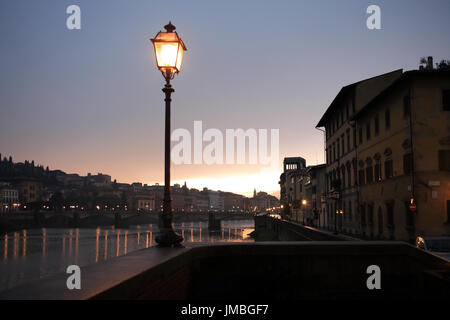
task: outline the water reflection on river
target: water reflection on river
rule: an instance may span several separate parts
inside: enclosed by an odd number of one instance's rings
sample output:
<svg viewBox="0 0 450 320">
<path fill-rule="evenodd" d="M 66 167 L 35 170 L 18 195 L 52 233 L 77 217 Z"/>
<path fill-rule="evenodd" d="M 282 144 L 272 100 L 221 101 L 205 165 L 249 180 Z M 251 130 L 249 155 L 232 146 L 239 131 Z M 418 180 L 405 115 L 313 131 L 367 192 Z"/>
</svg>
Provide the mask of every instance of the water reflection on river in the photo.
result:
<svg viewBox="0 0 450 320">
<path fill-rule="evenodd" d="M 0 265 L 0 291 L 13 287 L 30 280 L 40 278 L 52 274 L 65 271 L 68 265 L 75 264 L 81 266 L 97 263 L 141 249 L 156 245 L 154 239 L 158 231 L 157 225 L 153 224 L 132 226 L 128 229 L 116 229 L 112 226 L 93 229 L 52 229 L 48 228 L 27 230 L 2 235 L 0 241 L 0 249 L 2 253 Z M 182 235 L 186 244 L 193 242 L 215 242 L 222 241 L 231 242 L 254 241 L 247 236 L 254 230 L 254 222 L 250 220 L 236 220 L 234 221 L 222 221 L 221 232 L 210 233 L 207 227 L 207 222 L 192 222 L 178 223 L 174 225 L 175 230 Z"/>
</svg>

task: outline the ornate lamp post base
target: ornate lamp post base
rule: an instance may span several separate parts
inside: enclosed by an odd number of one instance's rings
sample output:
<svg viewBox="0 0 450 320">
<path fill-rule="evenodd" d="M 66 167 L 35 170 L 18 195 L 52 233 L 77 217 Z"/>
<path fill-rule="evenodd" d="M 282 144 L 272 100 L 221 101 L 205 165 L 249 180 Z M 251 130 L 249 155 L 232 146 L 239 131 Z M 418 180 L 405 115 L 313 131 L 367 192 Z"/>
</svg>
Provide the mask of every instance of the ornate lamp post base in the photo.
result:
<svg viewBox="0 0 450 320">
<path fill-rule="evenodd" d="M 158 244 L 158 246 L 163 247 L 182 247 L 181 243 L 184 239 L 179 235 L 174 232 L 173 229 L 169 228 L 162 228 L 164 229 L 160 229 L 160 233 L 158 235 L 155 239 L 155 240 Z"/>
</svg>

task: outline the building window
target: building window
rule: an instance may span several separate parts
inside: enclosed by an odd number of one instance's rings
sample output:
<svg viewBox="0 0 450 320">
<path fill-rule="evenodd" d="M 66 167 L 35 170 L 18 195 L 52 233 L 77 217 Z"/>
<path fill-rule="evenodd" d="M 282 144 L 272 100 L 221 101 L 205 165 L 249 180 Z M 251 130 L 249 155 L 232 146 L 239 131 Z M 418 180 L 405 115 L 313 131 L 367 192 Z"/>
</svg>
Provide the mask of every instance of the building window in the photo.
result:
<svg viewBox="0 0 450 320">
<path fill-rule="evenodd" d="M 374 123 L 375 136 L 378 136 L 379 134 L 379 117 L 378 113 L 375 117 L 375 125 Z"/>
<path fill-rule="evenodd" d="M 438 151 L 439 171 L 450 171 L 450 150 L 440 150 Z"/>
<path fill-rule="evenodd" d="M 393 177 L 393 163 L 392 159 L 387 159 L 385 162 L 385 178 L 388 179 Z"/>
<path fill-rule="evenodd" d="M 356 128 L 353 128 L 353 148 L 356 148 Z"/>
<path fill-rule="evenodd" d="M 360 169 L 359 172 L 358 176 L 359 180 L 359 185 L 364 185 L 365 181 L 364 169 Z"/>
<path fill-rule="evenodd" d="M 403 156 L 403 162 L 404 174 L 410 174 L 412 171 L 412 153 L 408 153 Z"/>
<path fill-rule="evenodd" d="M 349 107 L 347 103 L 346 108 L 346 119 L 349 119 Z"/>
<path fill-rule="evenodd" d="M 347 185 L 350 189 L 351 185 L 351 167 L 349 164 L 347 167 Z"/>
<path fill-rule="evenodd" d="M 381 236 L 383 233 L 383 215 L 381 207 L 379 207 L 378 212 L 378 234 Z"/>
<path fill-rule="evenodd" d="M 360 206 L 361 218 L 361 224 L 364 228 L 366 226 L 366 222 L 365 207 L 366 206 L 362 205 Z"/>
<path fill-rule="evenodd" d="M 345 153 L 345 145 L 344 138 L 344 134 L 342 134 L 341 137 L 342 154 L 343 156 Z"/>
<path fill-rule="evenodd" d="M 335 151 L 336 147 L 335 148 L 334 143 L 333 141 L 333 146 L 331 158 L 332 161 L 336 160 L 336 149 Z"/>
<path fill-rule="evenodd" d="M 347 152 L 349 152 L 351 148 L 350 143 L 350 131 L 348 128 L 346 132 L 347 148 Z"/>
<path fill-rule="evenodd" d="M 366 139 L 369 140 L 370 140 L 371 136 L 371 132 L 370 123 L 371 122 L 367 123 L 366 128 Z"/>
<path fill-rule="evenodd" d="M 367 166 L 366 171 L 366 179 L 367 183 L 372 183 L 373 181 L 373 170 L 372 166 Z"/>
<path fill-rule="evenodd" d="M 341 157 L 340 156 L 340 143 L 338 138 L 337 143 L 337 158 Z"/>
<path fill-rule="evenodd" d="M 348 206 L 348 218 L 351 223 L 352 220 L 352 208 L 351 201 L 349 201 Z"/>
<path fill-rule="evenodd" d="M 386 109 L 385 114 L 385 126 L 386 130 L 389 130 L 391 125 L 390 112 L 390 110 L 388 109 Z"/>
<path fill-rule="evenodd" d="M 409 95 L 405 95 L 403 99 L 403 115 L 405 119 L 408 119 L 410 115 L 410 99 Z"/>
<path fill-rule="evenodd" d="M 448 90 L 442 90 L 442 96 L 443 110 L 446 111 L 450 111 L 450 90 L 446 89 Z"/>
<path fill-rule="evenodd" d="M 378 161 L 375 163 L 374 172 L 375 182 L 381 181 L 382 180 L 381 165 L 380 161 Z"/>
<path fill-rule="evenodd" d="M 363 130 L 360 126 L 359 131 L 359 135 L 358 139 L 359 137 L 358 141 L 360 145 L 361 144 L 363 140 Z"/>
<path fill-rule="evenodd" d="M 388 228 L 394 229 L 394 202 L 392 201 L 390 201 L 386 203 L 387 211 L 387 218 Z"/>
<path fill-rule="evenodd" d="M 368 224 L 369 226 L 373 226 L 374 222 L 373 211 L 373 204 L 369 204 L 368 207 Z"/>
</svg>

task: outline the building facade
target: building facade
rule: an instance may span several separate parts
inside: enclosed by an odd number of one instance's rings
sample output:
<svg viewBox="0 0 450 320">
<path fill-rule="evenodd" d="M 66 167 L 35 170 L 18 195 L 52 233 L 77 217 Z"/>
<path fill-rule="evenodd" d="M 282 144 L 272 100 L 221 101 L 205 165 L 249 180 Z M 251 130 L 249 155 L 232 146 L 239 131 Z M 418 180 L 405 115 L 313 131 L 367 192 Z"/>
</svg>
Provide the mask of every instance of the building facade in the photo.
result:
<svg viewBox="0 0 450 320">
<path fill-rule="evenodd" d="M 450 150 L 450 80 L 449 71 L 430 68 L 405 72 L 398 70 L 343 87 L 320 120 L 317 127 L 325 127 L 326 141 L 326 175 L 327 193 L 326 216 L 328 229 L 372 239 L 390 239 L 412 241 L 417 235 L 440 236 L 450 234 L 449 182 Z"/>
<path fill-rule="evenodd" d="M 17 210 L 20 204 L 19 203 L 19 191 L 16 189 L 12 188 L 10 184 L 8 183 L 4 183 L 0 182 L 0 212 L 8 212 Z"/>
<path fill-rule="evenodd" d="M 41 196 L 42 186 L 41 182 L 36 179 L 30 178 L 15 178 L 10 180 L 13 187 L 19 191 L 19 200 L 22 204 L 26 204 L 41 201 Z"/>
<path fill-rule="evenodd" d="M 282 207 L 281 215 L 285 218 L 297 221 L 301 221 L 302 200 L 306 198 L 304 188 L 304 182 L 303 177 L 306 176 L 306 162 L 304 158 L 300 157 L 285 157 L 283 163 L 283 172 L 280 177 L 280 203 Z"/>
<path fill-rule="evenodd" d="M 304 211 L 306 215 L 305 219 L 308 225 L 311 225 L 317 227 L 325 228 L 328 224 L 326 212 L 326 194 L 327 190 L 326 181 L 326 164 L 319 164 L 321 165 L 308 166 L 305 181 L 305 188 L 306 202 L 304 202 Z"/>
<path fill-rule="evenodd" d="M 402 70 L 398 70 L 375 77 L 360 81 L 344 87 L 340 90 L 316 126 L 325 128 L 326 146 L 326 173 L 327 195 L 326 213 L 327 229 L 357 235 L 361 234 L 361 220 L 358 212 L 359 204 L 359 194 L 357 172 L 358 155 L 357 150 L 357 136 L 363 133 L 355 127 L 355 123 L 350 119 L 370 101 L 402 75 Z"/>
<path fill-rule="evenodd" d="M 450 77 L 450 71 L 428 70 L 406 72 L 396 81 L 352 117 L 356 120 L 356 127 L 363 132 L 358 142 L 358 171 L 360 187 L 360 205 L 362 234 L 368 238 L 413 241 L 417 235 L 430 236 L 450 235 Z M 412 202 L 415 206 L 415 210 L 409 209 Z"/>
</svg>

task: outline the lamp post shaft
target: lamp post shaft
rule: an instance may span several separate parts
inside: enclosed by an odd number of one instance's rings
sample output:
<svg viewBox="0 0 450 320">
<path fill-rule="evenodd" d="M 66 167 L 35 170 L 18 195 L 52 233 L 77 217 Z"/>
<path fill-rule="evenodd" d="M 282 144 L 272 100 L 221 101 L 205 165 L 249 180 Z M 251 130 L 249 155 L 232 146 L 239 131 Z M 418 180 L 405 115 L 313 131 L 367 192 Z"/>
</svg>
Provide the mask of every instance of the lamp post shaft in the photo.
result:
<svg viewBox="0 0 450 320">
<path fill-rule="evenodd" d="M 171 121 L 171 95 L 174 90 L 171 85 L 168 79 L 165 86 L 162 90 L 165 94 L 165 176 L 164 198 L 163 203 L 163 228 L 171 228 L 172 218 L 172 203 L 170 185 L 170 143 Z"/>
<path fill-rule="evenodd" d="M 162 90 L 165 94 L 165 153 L 164 178 L 165 184 L 164 188 L 163 211 L 160 217 L 160 234 L 154 239 L 161 247 L 179 246 L 183 238 L 175 233 L 172 227 L 172 217 L 173 219 L 171 194 L 170 183 L 170 147 L 171 119 L 171 95 L 174 91 L 170 83 L 170 77 L 166 76 L 166 85 Z"/>
</svg>

